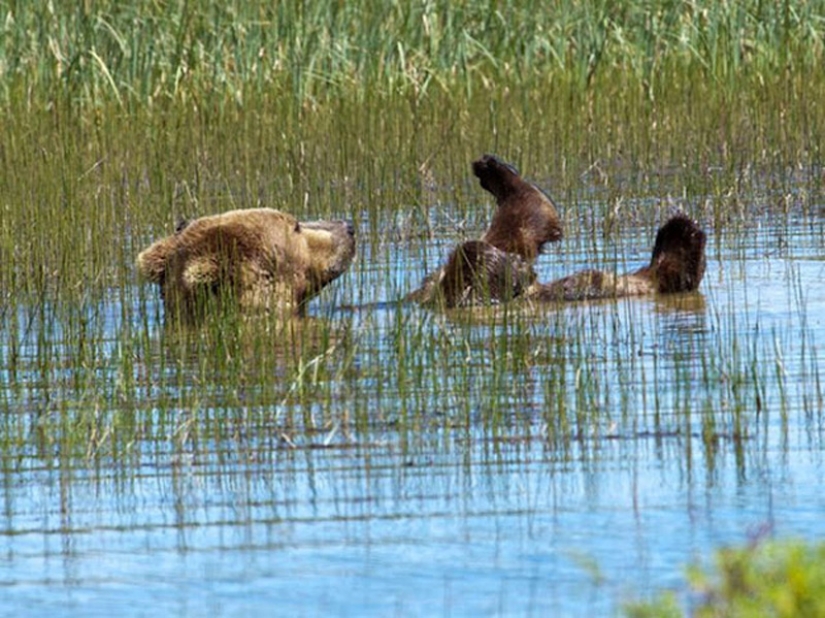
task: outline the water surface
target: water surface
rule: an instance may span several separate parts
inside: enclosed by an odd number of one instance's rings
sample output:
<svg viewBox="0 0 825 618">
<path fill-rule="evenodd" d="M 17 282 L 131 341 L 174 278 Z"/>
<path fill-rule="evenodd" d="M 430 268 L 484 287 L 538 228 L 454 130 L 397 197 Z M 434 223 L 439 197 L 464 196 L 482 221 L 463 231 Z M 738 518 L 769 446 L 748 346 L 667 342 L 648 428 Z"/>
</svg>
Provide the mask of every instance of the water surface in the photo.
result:
<svg viewBox="0 0 825 618">
<path fill-rule="evenodd" d="M 164 330 L 154 290 L 113 290 L 104 306 L 78 307 L 75 315 L 50 307 L 23 307 L 5 319 L 0 359 L 3 459 L 0 583 L 3 615 L 322 615 L 601 615 L 617 612 L 622 601 L 668 587 L 684 589 L 684 565 L 709 559 L 714 549 L 768 535 L 822 539 L 823 392 L 820 373 L 825 345 L 822 224 L 810 216 L 756 219 L 747 229 L 708 225 L 708 271 L 699 294 L 534 308 L 515 305 L 490 311 L 441 314 L 394 303 L 442 259 L 458 234 L 390 242 L 362 242 L 357 265 L 312 305 L 311 317 L 285 334 L 273 325 L 248 325 L 217 339 L 193 334 L 186 342 Z M 592 265 L 627 271 L 645 263 L 655 230 L 627 224 L 615 236 L 561 244 L 539 260 L 540 277 L 547 280 Z"/>
</svg>

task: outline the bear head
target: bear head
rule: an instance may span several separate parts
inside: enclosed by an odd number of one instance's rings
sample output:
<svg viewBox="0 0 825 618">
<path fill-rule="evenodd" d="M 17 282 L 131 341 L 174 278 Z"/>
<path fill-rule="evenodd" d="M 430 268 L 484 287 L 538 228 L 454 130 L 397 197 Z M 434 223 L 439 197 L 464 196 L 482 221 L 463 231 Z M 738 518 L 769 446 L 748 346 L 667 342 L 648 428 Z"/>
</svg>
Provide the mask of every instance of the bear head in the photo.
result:
<svg viewBox="0 0 825 618">
<path fill-rule="evenodd" d="M 530 264 L 518 254 L 505 252 L 484 241 L 475 240 L 464 242 L 452 251 L 443 270 L 443 275 L 440 280 L 436 297 L 441 299 L 447 308 L 506 302 L 521 295 L 535 280 L 536 276 Z"/>
<path fill-rule="evenodd" d="M 276 310 L 303 314 L 305 303 L 347 270 L 355 255 L 355 237 L 352 225 L 342 221 L 299 222 L 294 216 L 272 209 L 257 208 L 231 211 L 190 221 L 178 226 L 174 234 L 158 241 L 140 253 L 137 259 L 138 272 L 146 279 L 160 285 L 166 311 L 185 318 L 200 318 L 215 304 L 230 303 L 243 311 Z"/>
</svg>

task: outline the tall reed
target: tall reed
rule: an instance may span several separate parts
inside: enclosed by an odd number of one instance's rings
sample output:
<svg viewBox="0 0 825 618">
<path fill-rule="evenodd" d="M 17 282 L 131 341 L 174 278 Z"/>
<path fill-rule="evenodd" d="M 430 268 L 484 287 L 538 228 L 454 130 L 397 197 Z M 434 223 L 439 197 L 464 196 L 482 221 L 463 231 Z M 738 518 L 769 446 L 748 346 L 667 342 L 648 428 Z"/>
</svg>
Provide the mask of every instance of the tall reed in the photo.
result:
<svg viewBox="0 0 825 618">
<path fill-rule="evenodd" d="M 594 86 L 599 75 L 621 70 L 647 82 L 650 94 L 691 66 L 722 89 L 732 89 L 741 79 L 772 82 L 777 73 L 804 73 L 819 66 L 823 52 L 821 1 L 804 3 L 722 2 L 611 3 L 599 0 L 539 2 L 467 0 L 455 4 L 438 1 L 411 3 L 361 0 L 344 4 L 287 2 L 267 7 L 253 3 L 175 2 L 48 4 L 9 2 L 3 4 L 2 84 L 6 102 L 42 103 L 61 91 L 70 103 L 96 106 L 108 100 L 127 107 L 164 105 L 169 100 L 201 106 L 207 95 L 225 105 L 243 104 L 250 93 L 278 92 L 280 96 L 310 103 L 346 92 L 411 92 L 419 96 L 433 89 L 472 89 L 511 82 L 514 73 L 522 83 L 569 75 L 585 87 Z M 31 93 L 23 102 L 16 98 L 22 92 Z"/>
</svg>

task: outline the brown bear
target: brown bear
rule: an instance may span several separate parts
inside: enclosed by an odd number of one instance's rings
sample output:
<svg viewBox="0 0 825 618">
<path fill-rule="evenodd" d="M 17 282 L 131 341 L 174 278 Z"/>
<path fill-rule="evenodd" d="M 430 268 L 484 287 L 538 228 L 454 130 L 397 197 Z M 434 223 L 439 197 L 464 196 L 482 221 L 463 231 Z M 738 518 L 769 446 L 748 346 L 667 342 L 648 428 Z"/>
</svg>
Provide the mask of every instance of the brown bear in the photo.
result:
<svg viewBox="0 0 825 618">
<path fill-rule="evenodd" d="M 622 276 L 595 270 L 583 271 L 546 284 L 536 283 L 523 293 L 525 298 L 537 301 L 551 302 L 610 298 L 658 293 L 688 292 L 697 290 L 705 271 L 706 262 L 705 255 L 706 235 L 696 223 L 683 214 L 672 216 L 658 231 L 649 264 L 634 272 Z"/>
<path fill-rule="evenodd" d="M 347 270 L 355 255 L 356 242 L 352 224 L 341 221 L 300 222 L 291 215 L 268 208 L 235 210 L 180 223 L 174 234 L 157 241 L 138 255 L 136 268 L 144 278 L 160 285 L 166 313 L 188 321 L 202 317 L 210 304 L 228 304 L 243 311 L 268 310 L 302 314 L 307 301 Z"/>
<path fill-rule="evenodd" d="M 523 179 L 513 166 L 487 154 L 472 163 L 473 172 L 479 179 L 481 186 L 496 198 L 497 207 L 489 227 L 481 239 L 463 243 L 451 252 L 445 265 L 425 279 L 421 287 L 408 295 L 406 299 L 426 304 L 443 304 L 446 308 L 483 304 L 505 302 L 522 294 L 536 280 L 532 265 L 547 243 L 559 241 L 562 237 L 562 226 L 554 203 L 541 189 Z"/>
</svg>

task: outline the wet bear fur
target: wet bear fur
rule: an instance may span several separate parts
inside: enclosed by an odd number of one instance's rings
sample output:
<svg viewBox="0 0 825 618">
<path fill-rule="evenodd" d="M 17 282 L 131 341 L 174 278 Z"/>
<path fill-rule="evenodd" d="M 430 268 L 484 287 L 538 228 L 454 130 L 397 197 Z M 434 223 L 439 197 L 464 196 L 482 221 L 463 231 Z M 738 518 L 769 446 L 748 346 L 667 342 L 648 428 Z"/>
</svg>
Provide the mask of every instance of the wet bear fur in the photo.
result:
<svg viewBox="0 0 825 618">
<path fill-rule="evenodd" d="M 160 286 L 167 318 L 194 321 L 221 306 L 230 306 L 243 312 L 268 311 L 301 314 L 307 302 L 348 269 L 355 255 L 356 243 L 352 225 L 342 221 L 300 222 L 292 215 L 268 208 L 235 210 L 179 223 L 174 234 L 158 240 L 138 255 L 136 268 L 143 278 Z"/>
<path fill-rule="evenodd" d="M 672 217 L 658 230 L 649 264 L 632 273 L 618 275 L 596 270 L 586 270 L 546 284 L 537 283 L 524 293 L 525 298 L 540 302 L 577 301 L 642 295 L 654 293 L 666 294 L 696 291 L 701 283 L 706 267 L 705 249 L 706 235 L 695 222 L 682 213 Z"/>
<path fill-rule="evenodd" d="M 547 243 L 559 241 L 563 235 L 560 219 L 554 203 L 546 193 L 533 184 L 523 179 L 514 167 L 492 155 L 487 154 L 472 163 L 472 168 L 482 187 L 496 198 L 496 208 L 489 227 L 479 240 L 473 240 L 462 243 L 449 254 L 446 264 L 425 279 L 421 287 L 409 295 L 407 299 L 426 304 L 436 304 L 449 308 L 506 302 L 523 294 L 535 281 L 533 264 Z"/>
</svg>

